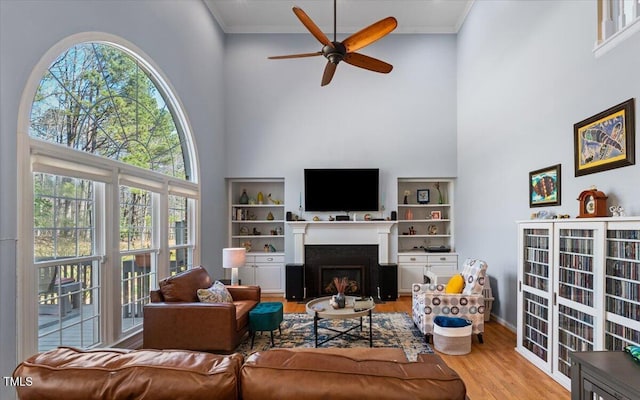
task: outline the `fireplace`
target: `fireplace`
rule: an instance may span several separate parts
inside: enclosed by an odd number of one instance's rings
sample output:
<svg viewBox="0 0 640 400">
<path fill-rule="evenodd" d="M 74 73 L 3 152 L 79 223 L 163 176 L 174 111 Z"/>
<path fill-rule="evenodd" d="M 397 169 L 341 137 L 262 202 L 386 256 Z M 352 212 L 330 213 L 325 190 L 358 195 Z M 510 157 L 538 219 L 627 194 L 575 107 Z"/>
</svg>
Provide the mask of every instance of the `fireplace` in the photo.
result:
<svg viewBox="0 0 640 400">
<path fill-rule="evenodd" d="M 334 278 L 341 279 L 346 277 L 348 284 L 344 294 L 347 295 L 363 295 L 364 293 L 362 289 L 365 275 L 365 269 L 363 265 L 328 265 L 321 265 L 319 269 L 320 273 L 319 286 L 318 291 L 321 296 L 326 296 L 336 294 L 337 292 L 334 282 Z"/>
<path fill-rule="evenodd" d="M 305 284 L 308 297 L 328 296 L 335 293 L 335 288 L 332 282 L 334 277 L 340 278 L 344 276 L 348 277 L 350 289 L 345 294 L 349 295 L 372 296 L 376 293 L 378 258 L 378 245 L 305 245 Z"/>
</svg>

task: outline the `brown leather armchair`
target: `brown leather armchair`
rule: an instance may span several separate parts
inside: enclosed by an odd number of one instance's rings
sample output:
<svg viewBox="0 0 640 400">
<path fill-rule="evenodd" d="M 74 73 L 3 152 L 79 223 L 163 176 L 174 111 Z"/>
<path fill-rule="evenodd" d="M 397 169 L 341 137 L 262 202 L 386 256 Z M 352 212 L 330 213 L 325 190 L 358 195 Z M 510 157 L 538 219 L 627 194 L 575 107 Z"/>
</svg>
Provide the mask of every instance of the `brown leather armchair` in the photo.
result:
<svg viewBox="0 0 640 400">
<path fill-rule="evenodd" d="M 249 312 L 260 302 L 261 290 L 259 286 L 226 286 L 233 298 L 233 303 L 203 303 L 198 300 L 197 289 L 209 288 L 213 283 L 206 269 L 199 266 L 159 281 L 159 289 L 150 291 L 151 303 L 144 306 L 143 347 L 153 349 L 176 349 L 226 353 L 233 352 L 249 329 Z"/>
</svg>

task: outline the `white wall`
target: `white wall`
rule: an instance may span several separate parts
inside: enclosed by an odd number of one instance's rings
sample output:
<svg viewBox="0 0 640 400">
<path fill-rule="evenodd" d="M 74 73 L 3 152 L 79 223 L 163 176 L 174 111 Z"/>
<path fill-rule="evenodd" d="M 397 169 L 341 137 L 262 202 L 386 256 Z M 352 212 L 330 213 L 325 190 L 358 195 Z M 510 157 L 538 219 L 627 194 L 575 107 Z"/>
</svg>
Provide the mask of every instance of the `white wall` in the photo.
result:
<svg viewBox="0 0 640 400">
<path fill-rule="evenodd" d="M 458 36 L 458 144 L 457 243 L 464 256 L 477 256 L 487 260 L 496 302 L 492 311 L 511 324 L 516 324 L 517 254 L 516 220 L 528 219 L 530 214 L 541 208 L 530 209 L 528 203 L 528 172 L 560 163 L 562 167 L 562 206 L 546 208 L 557 213 L 576 216 L 578 212 L 577 194 L 593 185 L 608 194 L 610 203 L 623 205 L 629 215 L 640 215 L 638 176 L 640 166 L 636 165 L 575 178 L 573 162 L 573 124 L 633 97 L 640 98 L 640 33 L 597 60 L 593 54 L 596 30 L 596 4 L 592 1 L 477 1 Z M 640 131 L 636 121 L 636 133 Z"/>
<path fill-rule="evenodd" d="M 200 0 L 132 1 L 120 0 L 98 1 L 54 0 L 8 1 L 1 0 L 0 7 L 0 136 L 0 260 L 0 376 L 10 376 L 16 365 L 16 327 L 15 301 L 17 284 L 15 259 L 17 238 L 16 210 L 21 206 L 16 202 L 17 182 L 16 155 L 18 107 L 27 80 L 34 67 L 46 51 L 63 39 L 79 32 L 96 31 L 116 35 L 135 45 L 148 55 L 173 86 L 186 111 L 200 156 L 200 166 L 202 178 L 202 202 L 205 211 L 202 215 L 202 258 L 210 268 L 219 263 L 226 234 L 220 222 L 225 217 L 224 172 L 225 161 L 223 108 L 224 92 L 222 56 L 225 37 L 213 21 L 208 10 Z M 14 389 L 3 386 L 5 381 L 0 381 L 0 398 L 6 399 L 14 397 Z"/>
<path fill-rule="evenodd" d="M 319 84 L 327 60 L 323 57 L 283 60 L 267 60 L 268 56 L 318 51 L 321 46 L 310 34 L 285 35 L 228 35 L 225 57 L 227 90 L 225 117 L 229 157 L 226 174 L 231 177 L 250 177 L 261 176 L 286 178 L 286 210 L 297 212 L 300 194 L 303 190 L 303 168 L 332 167 L 369 167 L 381 169 L 381 183 L 387 215 L 396 207 L 396 177 L 415 176 L 451 177 L 456 175 L 456 68 L 455 35 L 391 35 L 359 51 L 364 54 L 390 62 L 395 68 L 387 75 L 368 71 L 343 63 L 339 64 L 332 82 L 323 88 Z M 287 261 L 293 261 L 293 254 L 287 251 Z M 286 248 L 293 248 L 289 241 Z"/>
</svg>

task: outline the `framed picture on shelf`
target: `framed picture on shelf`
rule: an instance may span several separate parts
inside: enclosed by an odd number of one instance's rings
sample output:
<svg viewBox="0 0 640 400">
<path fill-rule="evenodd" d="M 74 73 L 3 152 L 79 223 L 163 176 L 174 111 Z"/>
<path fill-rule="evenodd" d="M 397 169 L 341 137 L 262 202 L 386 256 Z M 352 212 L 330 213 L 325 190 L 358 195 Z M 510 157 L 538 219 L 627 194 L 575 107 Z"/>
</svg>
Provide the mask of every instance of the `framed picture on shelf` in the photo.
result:
<svg viewBox="0 0 640 400">
<path fill-rule="evenodd" d="M 579 176 L 635 164 L 635 119 L 634 114 L 635 106 L 633 98 L 575 124 L 574 125 L 574 154 L 575 176 Z"/>
<path fill-rule="evenodd" d="M 417 192 L 417 202 L 420 204 L 428 204 L 430 201 L 430 190 L 428 189 L 418 189 Z"/>
<path fill-rule="evenodd" d="M 442 218 L 442 216 L 441 211 L 431 211 L 430 214 L 431 219 L 438 220 Z"/>
<path fill-rule="evenodd" d="M 552 166 L 529 172 L 529 203 L 530 207 L 556 206 L 561 204 L 561 164 L 557 164 Z"/>
</svg>

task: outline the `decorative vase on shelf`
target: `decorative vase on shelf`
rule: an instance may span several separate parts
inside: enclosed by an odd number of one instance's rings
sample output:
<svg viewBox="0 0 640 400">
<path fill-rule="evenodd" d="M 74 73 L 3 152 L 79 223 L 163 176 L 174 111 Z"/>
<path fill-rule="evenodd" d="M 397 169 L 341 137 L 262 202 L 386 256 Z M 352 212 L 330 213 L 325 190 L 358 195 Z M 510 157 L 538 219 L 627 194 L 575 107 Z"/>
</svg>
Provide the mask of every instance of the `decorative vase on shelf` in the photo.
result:
<svg viewBox="0 0 640 400">
<path fill-rule="evenodd" d="M 444 198 L 440 189 L 440 183 L 438 182 L 436 182 L 435 186 L 438 192 L 438 203 L 440 204 L 444 204 Z"/>
<path fill-rule="evenodd" d="M 413 220 L 413 211 L 411 209 L 407 209 L 405 212 L 405 220 Z"/>
<path fill-rule="evenodd" d="M 249 202 L 249 198 L 247 194 L 246 189 L 243 189 L 242 193 L 239 200 L 239 204 L 248 204 Z"/>
</svg>

